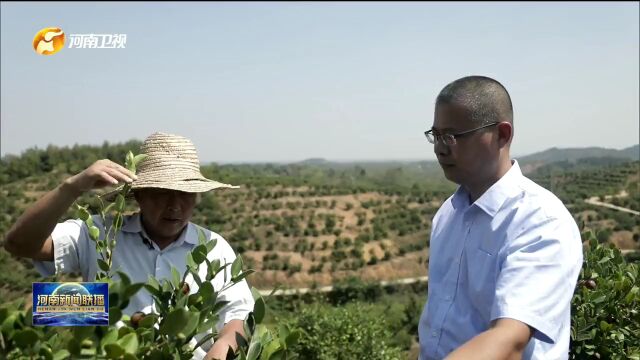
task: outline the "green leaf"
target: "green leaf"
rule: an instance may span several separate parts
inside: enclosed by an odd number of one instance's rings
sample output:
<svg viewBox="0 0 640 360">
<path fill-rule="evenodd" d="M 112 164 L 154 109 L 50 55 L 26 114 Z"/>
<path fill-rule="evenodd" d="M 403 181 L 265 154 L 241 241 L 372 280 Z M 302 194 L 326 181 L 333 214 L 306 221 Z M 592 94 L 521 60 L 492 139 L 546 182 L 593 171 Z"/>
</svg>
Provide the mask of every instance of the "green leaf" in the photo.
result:
<svg viewBox="0 0 640 360">
<path fill-rule="evenodd" d="M 117 341 L 117 344 L 121 346 L 126 353 L 135 354 L 138 348 L 139 343 L 137 338 L 137 334 L 135 333 L 129 333 Z"/>
<path fill-rule="evenodd" d="M 297 330 L 294 330 L 287 336 L 285 341 L 286 345 L 286 347 L 290 349 L 296 345 L 298 341 L 301 336 L 301 332 Z"/>
<path fill-rule="evenodd" d="M 121 214 L 119 212 L 115 217 L 114 224 L 115 225 L 113 225 L 117 233 L 117 230 L 121 229 L 122 225 L 122 219 L 123 219 Z M 120 211 L 122 211 L 121 209 Z"/>
<path fill-rule="evenodd" d="M 215 326 L 216 326 L 218 319 L 215 315 L 213 318 L 204 322 L 199 325 L 197 331 L 198 333 L 202 333 L 213 330 L 215 332 Z M 214 335 L 215 337 L 215 333 L 211 335 Z"/>
<path fill-rule="evenodd" d="M 265 303 L 262 297 L 259 298 L 255 300 L 254 309 L 253 311 L 256 324 L 260 324 L 262 321 L 264 317 L 265 313 Z"/>
<path fill-rule="evenodd" d="M 41 346 L 39 351 L 38 354 L 38 356 L 39 354 L 41 359 L 49 360 L 53 360 L 53 356 L 52 352 L 50 348 L 46 346 Z"/>
<path fill-rule="evenodd" d="M 79 355 L 81 351 L 80 343 L 76 340 L 76 339 L 72 338 L 67 342 L 67 350 L 73 355 Z"/>
<path fill-rule="evenodd" d="M 138 154 L 140 155 L 136 155 L 133 159 L 133 164 L 136 166 L 148 156 L 147 154 Z"/>
<path fill-rule="evenodd" d="M 173 266 L 171 266 L 172 279 L 172 283 L 176 289 L 179 289 L 181 280 L 180 275 L 176 268 Z"/>
<path fill-rule="evenodd" d="M 130 151 L 127 152 L 125 159 L 125 167 L 131 171 L 134 171 L 134 156 L 132 152 Z"/>
<path fill-rule="evenodd" d="M 251 343 L 248 350 L 246 359 L 249 360 L 257 360 L 262 350 L 262 344 L 256 341 Z"/>
<path fill-rule="evenodd" d="M 188 306 L 194 306 L 198 308 L 201 308 L 201 305 L 203 301 L 203 299 L 202 295 L 196 293 L 188 296 Z"/>
<path fill-rule="evenodd" d="M 278 331 L 278 336 L 284 349 L 285 347 L 286 349 L 286 344 L 285 340 L 289 335 L 289 329 L 284 324 L 280 324 L 278 328 L 279 332 Z"/>
<path fill-rule="evenodd" d="M 138 360 L 138 357 L 136 355 L 129 353 L 125 353 L 123 356 L 123 360 Z"/>
<path fill-rule="evenodd" d="M 148 314 L 140 321 L 139 326 L 141 328 L 151 328 L 154 326 L 158 319 L 158 315 L 154 314 Z"/>
<path fill-rule="evenodd" d="M 256 300 L 262 297 L 262 296 L 259 291 L 259 290 L 254 287 L 251 287 L 251 292 L 254 300 Z"/>
<path fill-rule="evenodd" d="M 118 338 L 118 329 L 114 328 L 108 331 L 101 340 L 100 343 L 100 347 L 104 349 L 104 346 L 108 344 L 115 343 Z"/>
<path fill-rule="evenodd" d="M 211 252 L 215 247 L 217 244 L 217 240 L 218 239 L 214 238 L 211 240 L 206 242 L 205 245 L 207 249 L 207 252 Z"/>
<path fill-rule="evenodd" d="M 215 291 L 212 284 L 209 282 L 204 282 L 200 288 L 199 287 L 198 293 L 202 295 L 205 303 L 209 303 L 213 297 Z"/>
<path fill-rule="evenodd" d="M 207 279 L 208 281 L 214 278 L 219 272 L 224 270 L 230 264 L 228 263 L 223 266 L 220 266 L 220 261 L 216 259 L 216 260 L 212 261 L 208 267 L 207 272 L 208 270 Z M 226 283 L 226 278 L 224 282 Z M 225 274 L 226 276 L 226 271 Z"/>
<path fill-rule="evenodd" d="M 90 213 L 88 212 L 86 208 L 78 205 L 76 205 L 77 207 L 76 217 L 77 217 L 83 221 L 88 221 L 86 220 L 90 218 Z"/>
<path fill-rule="evenodd" d="M 225 300 L 223 301 L 217 301 L 211 310 L 211 313 L 216 314 L 218 314 L 219 311 L 229 303 L 230 302 Z"/>
<path fill-rule="evenodd" d="M 110 203 L 110 204 L 106 206 L 106 207 L 103 211 L 104 214 L 107 215 L 108 215 L 111 210 L 115 205 L 115 203 Z"/>
<path fill-rule="evenodd" d="M 194 261 L 193 256 L 191 252 L 188 252 L 186 256 L 186 264 L 188 268 L 188 269 L 196 271 L 198 270 L 198 264 Z"/>
<path fill-rule="evenodd" d="M 79 341 L 83 340 L 87 338 L 93 334 L 95 330 L 95 326 L 79 326 L 73 328 L 73 336 Z"/>
<path fill-rule="evenodd" d="M 203 230 L 202 229 L 198 227 L 198 240 L 200 245 L 206 244 L 207 240 Z"/>
<path fill-rule="evenodd" d="M 172 292 L 172 286 L 171 281 L 169 281 L 166 279 L 162 279 L 162 291 L 165 292 Z"/>
<path fill-rule="evenodd" d="M 131 283 L 131 281 L 128 275 L 125 273 L 121 271 L 117 271 L 116 273 L 117 273 L 120 280 L 124 286 L 125 287 L 129 286 Z"/>
<path fill-rule="evenodd" d="M 208 333 L 199 340 L 194 347 L 194 349 L 196 349 L 198 348 L 207 341 L 215 337 L 216 334 L 212 333 Z"/>
<path fill-rule="evenodd" d="M 31 328 L 26 329 L 17 331 L 13 336 L 13 340 L 20 348 L 25 349 L 29 348 L 34 345 L 39 340 L 40 336 L 38 332 Z"/>
<path fill-rule="evenodd" d="M 153 286 L 148 284 L 144 284 L 144 287 L 152 296 L 161 297 L 162 293 L 162 291 L 157 288 L 153 287 Z"/>
<path fill-rule="evenodd" d="M 65 359 L 70 358 L 70 354 L 71 355 L 68 350 L 64 349 L 60 349 L 53 355 L 53 359 L 56 360 L 61 360 Z"/>
<path fill-rule="evenodd" d="M 263 350 L 261 356 L 262 359 L 272 359 L 272 355 L 273 355 L 277 352 L 281 352 L 282 350 L 279 341 L 273 340 L 269 341 L 267 341 L 263 342 Z M 281 355 L 276 355 L 276 359 L 279 356 Z"/>
<path fill-rule="evenodd" d="M 205 261 L 205 260 L 207 256 L 207 250 L 206 246 L 202 245 L 199 245 L 195 247 L 191 253 L 193 261 L 197 264 L 200 264 Z"/>
<path fill-rule="evenodd" d="M 246 328 L 245 333 L 249 334 L 253 334 L 255 331 L 256 325 L 254 315 L 251 311 L 247 317 L 246 321 L 245 322 Z"/>
<path fill-rule="evenodd" d="M 145 284 L 141 283 L 136 283 L 127 287 L 125 291 L 123 296 L 128 299 L 129 298 L 136 294 Z"/>
<path fill-rule="evenodd" d="M 188 319 L 185 326 L 181 332 L 185 334 L 188 337 L 192 336 L 194 332 L 199 324 L 200 317 L 199 312 L 190 312 L 192 311 L 188 312 Z"/>
<path fill-rule="evenodd" d="M 234 261 L 231 267 L 231 273 L 232 277 L 237 277 L 242 269 L 243 265 L 242 257 L 240 256 L 238 256 Z"/>
<path fill-rule="evenodd" d="M 232 278 L 232 282 L 234 283 L 238 283 L 251 274 L 255 272 L 255 270 L 250 269 L 244 271 L 239 275 L 236 277 Z"/>
<path fill-rule="evenodd" d="M 109 308 L 109 325 L 114 325 L 119 321 L 122 316 L 122 311 L 117 307 L 114 306 Z"/>
<path fill-rule="evenodd" d="M 188 311 L 183 308 L 178 308 L 171 311 L 163 321 L 160 327 L 160 333 L 166 335 L 174 336 L 183 329 L 186 323 L 189 319 Z"/>
<path fill-rule="evenodd" d="M 631 290 L 629 292 L 625 297 L 624 299 L 625 303 L 629 304 L 638 299 L 640 291 L 640 288 L 637 286 L 633 286 Z"/>
<path fill-rule="evenodd" d="M 186 308 L 188 300 L 189 300 L 189 296 L 184 296 L 181 294 L 177 297 L 180 299 L 176 302 L 175 307 L 176 308 Z"/>
<path fill-rule="evenodd" d="M 202 284 L 202 281 L 198 272 L 199 271 L 190 270 L 191 273 L 194 281 L 195 281 L 199 288 Z"/>
<path fill-rule="evenodd" d="M 284 359 L 285 354 L 285 350 L 283 348 L 279 348 L 269 356 L 268 360 L 280 360 Z"/>
<path fill-rule="evenodd" d="M 109 266 L 105 261 L 101 259 L 97 259 L 98 266 L 102 271 L 107 272 L 110 270 L 109 267 Z"/>
<path fill-rule="evenodd" d="M 153 288 L 157 290 L 160 290 L 161 287 L 159 283 L 156 278 L 150 275 L 148 275 L 148 279 L 147 284 Z"/>
<path fill-rule="evenodd" d="M 106 345 L 105 345 L 104 349 L 108 358 L 111 359 L 116 359 L 123 355 L 125 351 L 124 350 L 119 344 L 115 343 L 111 343 Z"/>
</svg>

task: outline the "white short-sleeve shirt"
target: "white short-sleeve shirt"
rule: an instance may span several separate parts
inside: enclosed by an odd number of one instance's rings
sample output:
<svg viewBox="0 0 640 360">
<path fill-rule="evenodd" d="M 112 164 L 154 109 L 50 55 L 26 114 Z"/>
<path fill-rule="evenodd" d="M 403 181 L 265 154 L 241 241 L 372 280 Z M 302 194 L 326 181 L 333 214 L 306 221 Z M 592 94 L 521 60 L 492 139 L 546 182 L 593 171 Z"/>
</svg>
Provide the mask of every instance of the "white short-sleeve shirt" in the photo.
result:
<svg viewBox="0 0 640 360">
<path fill-rule="evenodd" d="M 139 282 L 146 283 L 149 276 L 155 277 L 159 281 L 172 279 L 171 266 L 175 267 L 180 275 L 186 271 L 186 256 L 198 243 L 198 228 L 202 229 L 208 241 L 217 240 L 216 247 L 206 256 L 210 261 L 219 260 L 221 265 L 233 262 L 237 257 L 228 242 L 220 235 L 191 223 L 187 225 L 178 239 L 162 250 L 149 238 L 141 224 L 140 213 L 124 217 L 123 225 L 117 239 L 117 243 L 113 257 L 112 269 L 121 271 L 127 274 L 133 283 Z M 85 281 L 94 281 L 98 271 L 95 244 L 90 238 L 87 226 L 80 220 L 70 220 L 57 224 L 52 234 L 54 249 L 54 261 L 33 261 L 35 267 L 43 276 L 49 276 L 55 273 L 80 273 Z M 247 282 L 243 280 L 219 294 L 218 300 L 230 301 L 220 312 L 220 318 L 217 326 L 218 332 L 228 322 L 235 319 L 244 320 L 253 309 L 254 301 Z M 143 287 L 130 300 L 130 304 L 122 311 L 129 316 L 138 310 L 147 313 L 156 312 L 153 298 Z M 225 286 L 225 270 L 227 280 L 231 280 L 230 265 L 211 281 L 216 292 Z M 194 358 L 202 359 L 212 344 L 212 339 L 195 351 Z M 197 291 L 198 287 L 192 277 L 188 277 L 187 282 L 192 293 Z M 100 217 L 96 215 L 92 219 L 101 231 L 101 238 L 103 228 Z M 198 269 L 202 279 L 206 279 L 206 263 Z M 199 340 L 205 333 L 195 337 Z"/>
<path fill-rule="evenodd" d="M 555 195 L 523 176 L 515 159 L 509 171 L 472 204 L 469 200 L 469 194 L 461 187 L 443 204 L 434 217 L 430 242 L 428 298 L 419 323 L 420 359 L 441 359 L 477 335 L 489 329 L 491 321 L 501 318 L 516 319 L 536 329 L 524 352 L 523 359 L 568 359 L 570 328 L 570 304 L 583 259 L 580 232 L 571 214 Z"/>
</svg>

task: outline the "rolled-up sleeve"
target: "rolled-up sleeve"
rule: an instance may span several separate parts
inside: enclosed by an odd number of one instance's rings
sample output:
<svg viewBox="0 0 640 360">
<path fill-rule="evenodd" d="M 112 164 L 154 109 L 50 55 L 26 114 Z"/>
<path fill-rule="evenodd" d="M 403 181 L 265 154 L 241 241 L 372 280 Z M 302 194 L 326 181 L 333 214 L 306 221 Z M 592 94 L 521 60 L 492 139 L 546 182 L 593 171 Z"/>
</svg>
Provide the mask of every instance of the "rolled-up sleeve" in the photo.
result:
<svg viewBox="0 0 640 360">
<path fill-rule="evenodd" d="M 87 282 L 91 267 L 91 261 L 95 262 L 95 249 L 95 245 L 90 239 L 87 228 L 83 221 L 76 219 L 71 219 L 62 223 L 58 223 L 54 229 L 51 235 L 53 241 L 54 255 L 54 261 L 33 261 L 35 269 L 43 276 L 50 276 L 56 274 L 81 273 Z M 94 217 L 94 222 L 100 220 Z"/>
<path fill-rule="evenodd" d="M 496 285 L 496 295 L 492 306 L 491 321 L 501 318 L 511 318 L 525 323 L 535 329 L 534 337 L 544 342 L 555 343 L 561 333 L 561 325 L 569 313 L 570 303 L 582 262 L 582 250 L 579 230 L 572 219 L 549 218 L 521 233 L 508 249 Z"/>
</svg>

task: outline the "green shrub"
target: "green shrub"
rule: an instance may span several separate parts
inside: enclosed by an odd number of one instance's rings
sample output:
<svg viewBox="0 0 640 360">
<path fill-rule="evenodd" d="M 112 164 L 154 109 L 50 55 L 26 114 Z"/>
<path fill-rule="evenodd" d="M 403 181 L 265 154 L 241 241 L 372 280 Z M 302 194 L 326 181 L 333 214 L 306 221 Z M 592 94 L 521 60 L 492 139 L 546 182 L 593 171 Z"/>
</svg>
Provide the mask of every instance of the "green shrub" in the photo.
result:
<svg viewBox="0 0 640 360">
<path fill-rule="evenodd" d="M 354 359 L 363 360 L 385 360 L 402 359 L 401 349 L 391 345 L 392 332 L 383 316 L 370 316 L 375 309 L 373 305 L 358 303 L 351 303 L 338 308 L 327 305 L 314 304 L 308 307 L 304 307 L 289 326 L 301 330 L 302 334 L 296 346 L 291 351 L 302 359 L 313 360 L 350 360 Z"/>
<path fill-rule="evenodd" d="M 572 318 L 570 359 L 640 359 L 640 267 L 636 264 L 626 262 L 620 251 L 611 244 L 601 245 L 594 234 L 585 234 L 590 246 L 585 250 L 583 266 L 572 302 Z"/>
</svg>

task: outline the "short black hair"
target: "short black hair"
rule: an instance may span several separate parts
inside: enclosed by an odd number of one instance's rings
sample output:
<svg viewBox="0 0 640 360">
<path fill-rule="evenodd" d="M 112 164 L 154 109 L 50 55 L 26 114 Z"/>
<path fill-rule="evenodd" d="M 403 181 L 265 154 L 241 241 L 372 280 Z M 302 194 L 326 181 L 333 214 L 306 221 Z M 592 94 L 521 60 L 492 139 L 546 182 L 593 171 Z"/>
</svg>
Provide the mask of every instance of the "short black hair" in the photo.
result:
<svg viewBox="0 0 640 360">
<path fill-rule="evenodd" d="M 436 99 L 436 106 L 442 104 L 454 104 L 463 106 L 471 112 L 471 121 L 475 124 L 479 126 L 494 122 L 507 121 L 513 124 L 513 108 L 510 96 L 505 87 L 499 82 L 491 78 L 483 76 L 467 76 L 450 83 L 443 88 Z"/>
</svg>

